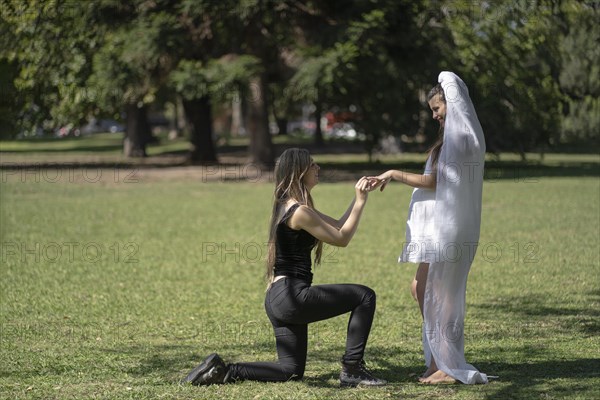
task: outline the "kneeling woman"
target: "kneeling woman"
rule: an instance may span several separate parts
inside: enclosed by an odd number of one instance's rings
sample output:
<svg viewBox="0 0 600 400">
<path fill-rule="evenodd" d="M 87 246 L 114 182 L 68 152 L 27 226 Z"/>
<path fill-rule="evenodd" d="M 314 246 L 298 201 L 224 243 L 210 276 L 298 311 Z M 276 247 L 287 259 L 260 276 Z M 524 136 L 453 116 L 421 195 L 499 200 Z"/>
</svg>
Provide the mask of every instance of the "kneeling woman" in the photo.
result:
<svg viewBox="0 0 600 400">
<path fill-rule="evenodd" d="M 321 213 L 314 208 L 310 191 L 318 182 L 319 167 L 312 159 L 307 150 L 294 148 L 285 150 L 277 162 L 275 170 L 276 184 L 271 222 L 266 276 L 268 283 L 265 302 L 265 308 L 274 330 L 279 361 L 225 364 L 217 354 L 212 354 L 185 377 L 184 382 L 199 385 L 234 382 L 240 380 L 279 382 L 303 379 L 307 355 L 308 324 L 351 312 L 347 332 L 346 350 L 341 359 L 342 366 L 340 381 L 341 386 L 383 386 L 386 382 L 373 376 L 366 368 L 363 358 L 376 307 L 376 297 L 374 291 L 366 286 L 351 284 L 312 285 L 311 252 L 316 246 L 315 263 L 320 262 L 322 242 L 341 247 L 347 246 L 356 230 L 371 187 L 369 180 L 363 177 L 355 185 L 356 196 L 343 216 L 338 220 Z"/>
</svg>

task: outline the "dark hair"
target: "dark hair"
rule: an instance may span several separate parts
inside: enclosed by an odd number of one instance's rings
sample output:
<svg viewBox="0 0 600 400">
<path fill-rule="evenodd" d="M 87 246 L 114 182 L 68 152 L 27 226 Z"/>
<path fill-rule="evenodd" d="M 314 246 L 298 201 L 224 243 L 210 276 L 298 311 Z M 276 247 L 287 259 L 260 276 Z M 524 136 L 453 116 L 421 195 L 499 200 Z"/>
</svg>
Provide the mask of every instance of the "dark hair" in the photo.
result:
<svg viewBox="0 0 600 400">
<path fill-rule="evenodd" d="M 427 96 L 427 100 L 428 102 L 435 96 L 439 94 L 442 102 L 446 103 L 445 95 L 442 87 L 440 83 L 438 83 L 430 90 Z"/>
<path fill-rule="evenodd" d="M 438 132 L 438 138 L 428 151 L 429 155 L 431 158 L 431 167 L 436 168 L 439 156 L 443 142 L 443 137 L 444 129 L 441 125 Z M 446 105 L 446 100 L 444 92 L 440 82 L 429 91 L 427 98 L 428 103 L 435 95 L 439 95 L 441 101 Z"/>
<path fill-rule="evenodd" d="M 266 272 L 265 277 L 269 288 L 274 278 L 274 271 L 276 254 L 277 226 L 279 224 L 283 208 L 289 199 L 292 199 L 298 203 L 314 209 L 314 203 L 310 193 L 303 181 L 304 176 L 310 168 L 312 160 L 310 154 L 307 149 L 291 148 L 284 151 L 278 159 L 275 168 L 275 189 L 273 197 L 273 206 L 270 225 L 268 247 Z M 320 263 L 321 259 L 323 245 L 321 241 L 317 241 L 315 256 L 315 265 Z"/>
</svg>

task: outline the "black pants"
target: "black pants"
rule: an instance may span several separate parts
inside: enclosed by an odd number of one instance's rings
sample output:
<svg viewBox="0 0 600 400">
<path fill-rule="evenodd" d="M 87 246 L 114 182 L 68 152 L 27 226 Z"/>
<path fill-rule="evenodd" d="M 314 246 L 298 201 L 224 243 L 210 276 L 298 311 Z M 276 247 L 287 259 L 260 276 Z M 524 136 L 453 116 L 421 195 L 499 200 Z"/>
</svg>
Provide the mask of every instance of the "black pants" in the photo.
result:
<svg viewBox="0 0 600 400">
<path fill-rule="evenodd" d="M 304 373 L 307 355 L 308 323 L 323 320 L 349 312 L 351 313 L 347 329 L 346 351 L 342 359 L 346 361 L 362 360 L 371 327 L 376 306 L 375 292 L 366 286 L 351 284 L 317 285 L 313 286 L 302 280 L 291 278 L 283 278 L 273 283 L 265 298 L 265 309 L 274 329 L 279 362 L 262 362 L 240 363 L 231 365 L 231 378 L 238 380 L 273 381 L 273 382 L 302 379 Z"/>
</svg>

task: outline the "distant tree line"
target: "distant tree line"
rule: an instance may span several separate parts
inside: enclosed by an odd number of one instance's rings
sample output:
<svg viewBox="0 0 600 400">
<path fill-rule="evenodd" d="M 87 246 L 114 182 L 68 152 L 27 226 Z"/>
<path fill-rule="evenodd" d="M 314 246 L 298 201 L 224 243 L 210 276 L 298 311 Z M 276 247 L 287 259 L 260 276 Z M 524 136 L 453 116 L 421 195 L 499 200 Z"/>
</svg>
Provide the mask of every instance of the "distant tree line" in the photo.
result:
<svg viewBox="0 0 600 400">
<path fill-rule="evenodd" d="M 250 138 L 249 153 L 254 163 L 271 164 L 274 157 L 268 121 L 276 121 L 282 133 L 298 104 L 312 104 L 316 122 L 315 143 L 324 143 L 319 121 L 326 109 L 355 109 L 355 127 L 365 134 L 367 149 L 370 153 L 383 135 L 436 135 L 423 96 L 434 83 L 440 70 L 454 70 L 467 82 L 487 137 L 489 151 L 540 152 L 570 144 L 597 143 L 600 130 L 600 44 L 599 2 L 592 0 L 357 0 L 128 0 L 1 0 L 0 19 L 0 135 L 6 138 L 49 121 L 56 126 L 101 115 L 125 114 L 124 153 L 132 157 L 144 157 L 151 138 L 148 108 L 169 101 L 180 105 L 189 129 L 192 162 L 209 163 L 218 161 L 213 125 L 215 110 L 229 109 L 231 115 L 243 113 L 242 122 Z"/>
</svg>

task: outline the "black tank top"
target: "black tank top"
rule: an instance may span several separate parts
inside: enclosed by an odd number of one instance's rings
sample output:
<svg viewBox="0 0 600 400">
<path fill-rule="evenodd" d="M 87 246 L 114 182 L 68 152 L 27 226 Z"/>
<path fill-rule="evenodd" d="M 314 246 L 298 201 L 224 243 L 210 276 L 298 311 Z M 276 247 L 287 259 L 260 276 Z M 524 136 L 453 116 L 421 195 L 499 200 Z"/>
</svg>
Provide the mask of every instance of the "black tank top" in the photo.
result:
<svg viewBox="0 0 600 400">
<path fill-rule="evenodd" d="M 286 212 L 277 226 L 276 235 L 276 256 L 274 270 L 274 276 L 279 276 L 283 275 L 304 280 L 311 284 L 313 275 L 311 271 L 311 252 L 317 242 L 316 238 L 304 230 L 295 230 L 289 227 L 286 222 L 300 205 L 295 203 Z"/>
</svg>

